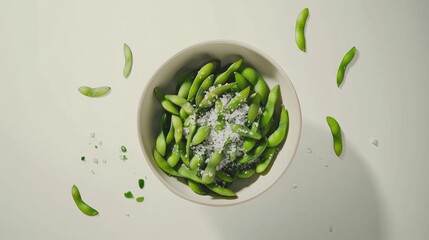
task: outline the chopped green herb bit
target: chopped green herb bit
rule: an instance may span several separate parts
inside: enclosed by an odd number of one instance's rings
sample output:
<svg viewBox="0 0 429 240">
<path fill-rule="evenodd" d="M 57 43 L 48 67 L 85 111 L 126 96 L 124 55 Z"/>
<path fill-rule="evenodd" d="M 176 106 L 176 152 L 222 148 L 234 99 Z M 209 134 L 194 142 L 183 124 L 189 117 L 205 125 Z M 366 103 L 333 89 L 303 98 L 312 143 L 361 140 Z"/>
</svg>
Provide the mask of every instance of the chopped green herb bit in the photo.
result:
<svg viewBox="0 0 429 240">
<path fill-rule="evenodd" d="M 124 195 L 126 198 L 130 198 L 129 199 L 134 197 L 132 193 L 130 192 L 132 191 L 127 191 L 129 192 L 124 193 Z"/>
<path fill-rule="evenodd" d="M 138 182 L 139 187 L 142 189 L 144 188 L 144 185 L 145 183 L 143 179 L 139 179 Z"/>
<path fill-rule="evenodd" d="M 95 148 L 98 149 L 98 145 L 95 145 Z"/>
<path fill-rule="evenodd" d="M 136 200 L 138 202 L 143 202 L 144 201 L 144 197 L 137 197 Z"/>
<path fill-rule="evenodd" d="M 127 152 L 127 148 L 125 146 L 121 146 L 121 150 L 124 154 L 125 153 Z"/>
<path fill-rule="evenodd" d="M 81 159 L 81 161 L 85 161 L 85 156 L 82 156 Z"/>
</svg>

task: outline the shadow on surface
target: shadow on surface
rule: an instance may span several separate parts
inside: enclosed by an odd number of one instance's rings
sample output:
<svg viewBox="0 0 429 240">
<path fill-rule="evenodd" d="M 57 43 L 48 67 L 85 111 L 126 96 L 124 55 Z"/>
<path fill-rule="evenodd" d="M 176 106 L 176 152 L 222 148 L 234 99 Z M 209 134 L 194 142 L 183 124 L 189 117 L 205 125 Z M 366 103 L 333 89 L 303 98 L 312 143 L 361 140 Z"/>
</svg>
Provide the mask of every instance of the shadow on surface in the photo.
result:
<svg viewBox="0 0 429 240">
<path fill-rule="evenodd" d="M 281 179 L 270 189 L 261 196 L 249 202 L 236 206 L 220 208 L 212 208 L 202 207 L 201 209 L 210 220 L 222 239 L 346 239 L 368 239 L 382 239 L 379 203 L 378 196 L 370 173 L 366 166 L 366 160 L 355 150 L 350 142 L 346 145 L 341 158 L 336 157 L 332 148 L 332 137 L 329 129 L 317 128 L 307 122 L 303 122 L 303 129 L 301 142 L 296 157 Z M 345 135 L 345 141 L 347 141 L 347 132 Z"/>
</svg>

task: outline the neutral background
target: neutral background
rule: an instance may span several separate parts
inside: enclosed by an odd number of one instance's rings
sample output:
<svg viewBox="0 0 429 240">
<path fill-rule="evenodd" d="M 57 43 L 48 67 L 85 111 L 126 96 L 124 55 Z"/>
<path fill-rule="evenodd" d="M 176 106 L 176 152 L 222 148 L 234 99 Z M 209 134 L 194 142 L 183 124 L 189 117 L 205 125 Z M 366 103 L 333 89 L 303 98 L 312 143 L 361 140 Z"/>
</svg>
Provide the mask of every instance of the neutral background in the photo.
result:
<svg viewBox="0 0 429 240">
<path fill-rule="evenodd" d="M 429 35 L 428 20 L 429 2 L 424 0 L 298 1 L 207 1 L 28 1 L 0 0 L 0 149 L 2 153 L 0 169 L 0 239 L 301 239 L 381 239 L 386 240 L 427 239 L 429 232 L 429 169 L 428 148 L 429 87 L 427 62 Z M 138 101 L 147 82 L 160 65 L 178 51 L 193 44 L 216 39 L 230 39 L 250 44 L 268 54 L 283 67 L 295 86 L 301 103 L 303 118 L 303 132 L 298 153 L 289 169 L 271 189 L 258 198 L 238 206 L 218 208 L 198 205 L 182 199 L 167 190 L 149 169 L 138 142 L 137 125 Z M 311 11 L 306 30 L 308 52 L 303 54 L 294 43 L 295 18 L 305 6 Z M 327 115 L 333 115 L 342 126 L 345 140 L 345 149 L 340 159 L 332 151 L 332 137 L 325 121 Z M 342 57 L 353 46 L 357 46 L 358 52 L 348 71 L 342 89 L 336 87 L 336 72 Z M 86 217 L 76 207 L 69 192 L 73 183 L 79 187 L 84 199 L 101 213 L 96 217 Z M 77 88 L 82 85 L 113 87 L 108 97 L 93 99 L 79 95 Z M 129 44 L 134 54 L 134 68 L 128 80 L 122 76 L 124 42 Z M 142 204 L 125 198 L 122 194 L 129 190 L 146 198 Z M 119 159 L 121 144 L 128 148 L 126 163 Z M 137 189 L 138 178 L 147 178 L 144 190 Z M 93 143 L 100 141 L 102 145 L 96 150 Z M 378 146 L 372 145 L 371 140 L 378 140 Z M 99 159 L 98 165 L 91 160 L 95 157 Z M 84 154 L 88 161 L 79 161 Z M 89 136 L 94 131 L 96 140 Z"/>
</svg>

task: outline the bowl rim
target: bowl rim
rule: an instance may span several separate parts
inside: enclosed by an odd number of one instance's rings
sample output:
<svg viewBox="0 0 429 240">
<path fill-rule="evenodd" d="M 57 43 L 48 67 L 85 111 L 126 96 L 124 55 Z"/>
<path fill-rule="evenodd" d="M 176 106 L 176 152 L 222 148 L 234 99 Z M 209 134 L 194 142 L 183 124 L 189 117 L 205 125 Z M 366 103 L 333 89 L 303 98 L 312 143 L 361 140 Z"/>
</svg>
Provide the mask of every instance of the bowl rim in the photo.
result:
<svg viewBox="0 0 429 240">
<path fill-rule="evenodd" d="M 214 40 L 210 40 L 197 43 L 184 48 L 171 56 L 161 65 L 156 70 L 148 80 L 141 94 L 137 110 L 137 127 L 140 146 L 146 161 L 153 173 L 165 187 L 176 195 L 185 200 L 205 206 L 224 207 L 238 205 L 244 203 L 259 197 L 279 181 L 283 176 L 295 158 L 300 143 L 302 130 L 302 114 L 300 101 L 296 92 L 296 90 L 292 82 L 284 70 L 275 60 L 259 49 L 249 44 L 234 40 L 222 39 L 218 39 Z M 211 44 L 228 44 L 243 47 L 253 51 L 264 58 L 279 71 L 289 79 L 289 84 L 293 93 L 293 97 L 297 100 L 297 109 L 296 109 L 299 126 L 296 130 L 297 132 L 297 144 L 291 155 L 291 160 L 278 176 L 261 191 L 254 195 L 246 199 L 239 201 L 235 201 L 232 198 L 231 202 L 225 202 L 221 203 L 214 201 L 209 203 L 196 200 L 187 197 L 177 190 L 169 185 L 157 172 L 153 163 L 149 162 L 152 158 L 145 152 L 141 131 L 142 133 L 141 122 L 141 110 L 143 105 L 143 101 L 148 90 L 150 84 L 163 68 L 173 60 L 180 55 L 195 48 Z"/>
</svg>

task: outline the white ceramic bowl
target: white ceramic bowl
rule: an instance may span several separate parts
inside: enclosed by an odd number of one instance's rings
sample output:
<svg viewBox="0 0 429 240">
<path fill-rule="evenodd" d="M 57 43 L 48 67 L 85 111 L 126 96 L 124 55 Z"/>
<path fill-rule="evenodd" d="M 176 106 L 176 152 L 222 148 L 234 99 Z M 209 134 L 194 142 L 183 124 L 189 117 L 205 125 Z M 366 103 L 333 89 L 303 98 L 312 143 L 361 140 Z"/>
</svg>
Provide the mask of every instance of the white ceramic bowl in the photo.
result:
<svg viewBox="0 0 429 240">
<path fill-rule="evenodd" d="M 281 67 L 265 54 L 253 47 L 242 43 L 231 41 L 211 41 L 194 45 L 179 52 L 168 60 L 157 70 L 144 89 L 139 106 L 138 125 L 141 146 L 149 166 L 162 183 L 171 191 L 181 197 L 193 202 L 208 205 L 218 206 L 238 204 L 252 199 L 267 190 L 280 178 L 292 161 L 298 146 L 301 132 L 301 112 L 298 97 L 290 80 Z M 245 62 L 257 69 L 271 88 L 276 84 L 280 85 L 282 101 L 289 113 L 289 130 L 287 139 L 267 174 L 263 175 L 256 174 L 251 178 L 233 184 L 232 189 L 236 191 L 238 197 L 233 199 L 220 198 L 213 195 L 202 196 L 195 193 L 183 182 L 164 173 L 155 163 L 152 154 L 155 147 L 155 140 L 158 133 L 162 107 L 154 95 L 153 91 L 155 87 L 159 87 L 164 92 L 174 94 L 178 75 L 185 71 L 193 69 L 210 60 L 215 59 L 221 60 L 221 66 L 236 60 L 242 56 Z"/>
</svg>

